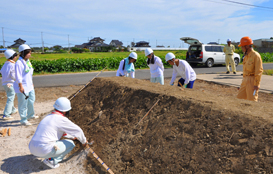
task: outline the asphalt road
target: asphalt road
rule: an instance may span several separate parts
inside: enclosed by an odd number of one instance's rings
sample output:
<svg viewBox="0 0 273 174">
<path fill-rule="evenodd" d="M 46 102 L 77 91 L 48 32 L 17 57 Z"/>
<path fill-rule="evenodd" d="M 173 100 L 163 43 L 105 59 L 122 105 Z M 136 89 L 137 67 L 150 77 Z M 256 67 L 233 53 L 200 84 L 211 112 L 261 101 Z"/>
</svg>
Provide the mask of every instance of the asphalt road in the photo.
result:
<svg viewBox="0 0 273 174">
<path fill-rule="evenodd" d="M 34 76 L 33 79 L 34 84 L 35 88 L 44 87 L 66 86 L 71 85 L 81 85 L 85 84 L 95 77 L 98 73 L 99 72 L 91 72 L 89 73 L 82 73 L 64 74 L 48 75 L 44 75 Z M 224 65 L 219 65 L 211 68 L 208 68 L 204 66 L 199 66 L 193 67 L 197 75 L 198 74 L 219 73 L 223 73 L 227 71 Z M 150 79 L 150 74 L 149 69 L 145 69 L 147 70 L 136 70 L 136 78 L 141 79 Z M 99 77 L 109 77 L 114 76 L 116 75 L 116 71 L 106 71 L 101 73 L 100 73 Z M 169 68 L 164 70 L 164 77 L 167 78 L 171 78 L 173 69 Z M 273 63 L 265 63 L 267 64 L 263 64 L 264 69 L 273 69 Z M 243 70 L 243 66 L 242 65 L 238 65 L 236 70 L 238 71 L 242 71 Z M 4 89 L 1 84 L 0 88 L 1 92 Z"/>
</svg>

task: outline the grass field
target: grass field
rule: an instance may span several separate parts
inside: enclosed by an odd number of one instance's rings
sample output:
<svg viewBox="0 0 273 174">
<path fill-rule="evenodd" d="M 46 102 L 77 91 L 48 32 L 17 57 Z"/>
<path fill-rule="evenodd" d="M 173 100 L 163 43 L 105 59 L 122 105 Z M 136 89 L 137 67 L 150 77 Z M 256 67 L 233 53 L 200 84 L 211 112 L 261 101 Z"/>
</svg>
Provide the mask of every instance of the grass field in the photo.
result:
<svg viewBox="0 0 273 174">
<path fill-rule="evenodd" d="M 55 60 L 63 58 L 82 58 L 80 59 L 89 58 L 114 58 L 112 57 L 119 58 L 125 58 L 131 53 L 129 52 L 90 52 L 86 53 L 71 53 L 73 54 L 68 53 L 52 54 L 48 54 L 32 53 L 30 60 L 36 60 L 40 61 L 47 60 Z M 177 57 L 181 57 L 182 56 L 186 57 L 186 51 L 181 50 L 177 51 L 154 51 L 155 55 L 160 56 L 158 57 L 164 58 L 167 53 L 169 52 L 173 52 Z M 0 64 L 3 64 L 6 60 L 4 56 L 4 54 L 0 54 Z M 144 51 L 139 51 L 135 53 L 137 53 L 139 57 L 143 57 L 145 56 Z"/>
</svg>

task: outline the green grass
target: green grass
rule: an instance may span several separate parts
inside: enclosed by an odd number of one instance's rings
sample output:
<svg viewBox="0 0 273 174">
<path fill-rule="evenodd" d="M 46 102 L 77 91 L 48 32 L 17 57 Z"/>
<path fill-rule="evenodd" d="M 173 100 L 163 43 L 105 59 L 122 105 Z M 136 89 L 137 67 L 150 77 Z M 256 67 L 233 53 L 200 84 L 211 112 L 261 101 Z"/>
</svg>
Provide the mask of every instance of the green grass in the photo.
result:
<svg viewBox="0 0 273 174">
<path fill-rule="evenodd" d="M 272 75 L 273 73 L 273 69 L 269 69 L 271 70 L 264 70 L 263 73 L 265 75 Z"/>
<path fill-rule="evenodd" d="M 68 53 L 50 54 L 44 54 L 36 53 L 32 53 L 30 60 L 35 60 L 39 61 L 48 60 L 55 60 L 65 58 L 79 58 L 83 59 L 88 58 L 114 58 L 112 57 L 119 58 L 126 58 L 131 53 L 129 52 L 89 52 L 87 53 L 71 53 L 73 54 Z M 179 51 L 154 51 L 155 55 L 161 57 L 161 58 L 165 58 L 165 56 L 168 52 L 172 52 L 178 57 L 182 57 L 180 56 L 186 57 L 186 51 L 183 50 Z M 0 54 L 0 64 L 3 64 L 6 60 L 4 56 L 4 54 Z M 138 56 L 141 57 L 145 56 L 144 51 L 137 51 Z"/>
</svg>

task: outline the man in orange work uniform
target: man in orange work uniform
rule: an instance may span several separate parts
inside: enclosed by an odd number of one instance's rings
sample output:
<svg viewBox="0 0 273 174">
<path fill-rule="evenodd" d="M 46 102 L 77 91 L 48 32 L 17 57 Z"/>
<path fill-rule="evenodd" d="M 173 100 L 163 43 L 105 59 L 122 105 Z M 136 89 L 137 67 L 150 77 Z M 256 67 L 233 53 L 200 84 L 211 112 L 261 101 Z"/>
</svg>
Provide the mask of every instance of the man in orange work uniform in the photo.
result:
<svg viewBox="0 0 273 174">
<path fill-rule="evenodd" d="M 258 91 L 260 87 L 260 83 L 263 70 L 262 61 L 260 54 L 253 49 L 253 42 L 251 38 L 247 36 L 241 39 L 239 47 L 241 47 L 243 52 L 245 56 L 243 62 L 243 78 L 237 98 L 241 99 L 245 99 L 253 101 L 257 101 L 258 99 Z"/>
</svg>

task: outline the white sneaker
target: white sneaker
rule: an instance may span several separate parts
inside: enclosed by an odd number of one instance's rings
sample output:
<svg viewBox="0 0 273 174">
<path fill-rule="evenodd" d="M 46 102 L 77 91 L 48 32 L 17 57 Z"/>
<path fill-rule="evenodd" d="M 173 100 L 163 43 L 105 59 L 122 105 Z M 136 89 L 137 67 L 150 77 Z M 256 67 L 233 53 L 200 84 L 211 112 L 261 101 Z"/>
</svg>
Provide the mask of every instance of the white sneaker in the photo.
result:
<svg viewBox="0 0 273 174">
<path fill-rule="evenodd" d="M 50 167 L 50 168 L 55 169 L 53 168 L 57 168 L 61 165 L 57 164 L 54 164 L 54 160 L 45 159 L 44 161 L 43 159 L 43 163 Z"/>
<path fill-rule="evenodd" d="M 35 115 L 33 117 L 29 118 L 29 120 L 34 119 L 38 119 L 40 117 Z"/>
<path fill-rule="evenodd" d="M 28 122 L 25 122 L 20 124 L 27 126 L 31 126 L 32 124 Z"/>
<path fill-rule="evenodd" d="M 10 120 L 14 118 L 10 116 L 11 117 L 8 117 L 4 115 L 3 116 L 4 121 L 5 120 Z"/>
</svg>

